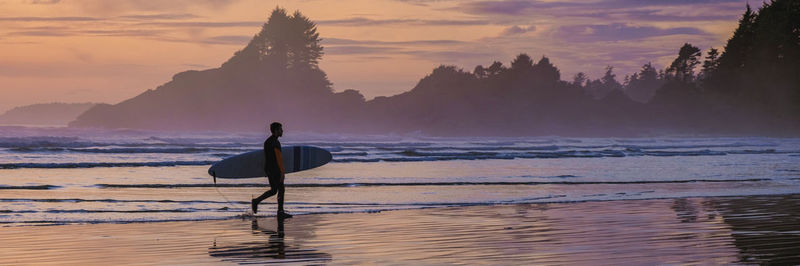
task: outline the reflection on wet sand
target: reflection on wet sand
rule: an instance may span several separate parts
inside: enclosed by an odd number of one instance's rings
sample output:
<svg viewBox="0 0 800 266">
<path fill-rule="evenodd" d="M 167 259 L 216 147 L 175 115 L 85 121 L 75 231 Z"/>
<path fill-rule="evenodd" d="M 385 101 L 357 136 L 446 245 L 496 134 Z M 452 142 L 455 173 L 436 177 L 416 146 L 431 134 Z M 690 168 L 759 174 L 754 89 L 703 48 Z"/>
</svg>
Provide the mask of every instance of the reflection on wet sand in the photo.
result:
<svg viewBox="0 0 800 266">
<path fill-rule="evenodd" d="M 282 221 L 273 217 L 254 220 L 234 220 L 116 224 L 91 224 L 35 227 L 1 227 L 0 265 L 59 264 L 83 265 L 106 264 L 191 264 L 195 265 L 296 263 L 301 264 L 336 264 L 413 265 L 417 264 L 524 265 L 538 264 L 561 265 L 761 264 L 796 265 L 800 262 L 800 193 L 791 195 L 611 201 L 572 203 L 524 204 L 438 208 L 368 213 L 301 215 Z"/>
<path fill-rule="evenodd" d="M 681 223 L 713 224 L 718 222 L 730 232 L 722 236 L 711 234 L 699 235 L 700 238 L 713 239 L 732 238 L 723 244 L 735 246 L 739 251 L 735 262 L 748 264 L 797 265 L 800 261 L 800 194 L 781 196 L 762 196 L 719 198 L 706 198 L 674 199 L 671 207 Z"/>
<path fill-rule="evenodd" d="M 251 228 L 253 235 L 260 236 L 266 236 L 267 240 L 260 240 L 244 242 L 228 246 L 218 246 L 216 239 L 209 251 L 209 256 L 220 258 L 224 261 L 233 262 L 241 264 L 268 263 L 286 263 L 291 262 L 314 263 L 329 261 L 332 258 L 330 254 L 319 252 L 313 249 L 304 248 L 297 244 L 287 243 L 284 230 L 284 219 L 270 218 L 277 221 L 277 230 L 272 230 L 259 225 L 259 219 L 253 218 L 251 224 Z"/>
<path fill-rule="evenodd" d="M 751 264 L 790 265 L 800 265 L 800 195 L 795 194 L 780 198 L 772 196 L 741 197 L 732 199 L 716 199 L 712 198 L 708 200 L 711 206 L 721 214 L 725 223 L 731 226 L 732 231 L 733 243 L 740 251 L 739 262 Z"/>
</svg>

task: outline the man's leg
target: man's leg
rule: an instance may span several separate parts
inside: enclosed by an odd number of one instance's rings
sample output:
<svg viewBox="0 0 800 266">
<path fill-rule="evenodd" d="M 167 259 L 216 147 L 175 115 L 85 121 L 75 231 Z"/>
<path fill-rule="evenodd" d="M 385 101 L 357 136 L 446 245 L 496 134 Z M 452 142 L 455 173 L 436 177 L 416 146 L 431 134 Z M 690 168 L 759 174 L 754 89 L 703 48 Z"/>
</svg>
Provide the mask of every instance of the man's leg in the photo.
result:
<svg viewBox="0 0 800 266">
<path fill-rule="evenodd" d="M 284 203 L 284 199 L 285 185 L 284 187 L 283 184 L 278 189 L 277 195 L 278 193 L 278 208 L 277 217 L 280 219 L 290 218 L 293 216 L 290 214 L 286 213 L 283 207 Z"/>
<path fill-rule="evenodd" d="M 260 196 L 256 198 L 251 200 L 251 208 L 254 214 L 258 213 L 257 212 L 258 204 L 263 201 L 263 200 L 272 196 L 279 192 L 276 188 L 279 183 L 279 180 L 276 180 L 268 177 L 270 184 L 271 189 L 267 191 Z"/>
<path fill-rule="evenodd" d="M 278 210 L 279 213 L 284 212 L 284 196 L 285 188 L 282 183 L 280 187 L 279 187 L 277 192 Z"/>
<path fill-rule="evenodd" d="M 258 197 L 254 199 L 252 199 L 251 204 L 251 208 L 254 214 L 258 213 L 257 212 L 258 204 L 265 199 L 270 197 L 276 194 L 277 190 L 273 188 L 270 189 Z"/>
</svg>

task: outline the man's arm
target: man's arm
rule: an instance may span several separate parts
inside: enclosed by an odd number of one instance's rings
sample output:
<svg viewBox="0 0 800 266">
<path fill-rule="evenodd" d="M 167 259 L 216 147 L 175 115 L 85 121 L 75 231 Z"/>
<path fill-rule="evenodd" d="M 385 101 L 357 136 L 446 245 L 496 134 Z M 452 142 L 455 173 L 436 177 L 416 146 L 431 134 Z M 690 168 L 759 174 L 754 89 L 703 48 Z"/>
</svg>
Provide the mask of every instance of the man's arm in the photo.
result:
<svg viewBox="0 0 800 266">
<path fill-rule="evenodd" d="M 283 180 L 285 173 L 285 169 L 283 163 L 282 157 L 282 153 L 280 149 L 276 148 L 274 149 L 275 151 L 276 159 L 281 173 L 281 177 Z"/>
</svg>

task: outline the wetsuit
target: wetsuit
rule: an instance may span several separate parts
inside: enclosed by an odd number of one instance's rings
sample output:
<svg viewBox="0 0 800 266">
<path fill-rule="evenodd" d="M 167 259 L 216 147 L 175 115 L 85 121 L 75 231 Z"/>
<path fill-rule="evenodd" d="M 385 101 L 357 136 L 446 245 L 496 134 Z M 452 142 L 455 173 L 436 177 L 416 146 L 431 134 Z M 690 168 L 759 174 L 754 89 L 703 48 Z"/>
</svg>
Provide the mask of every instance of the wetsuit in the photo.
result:
<svg viewBox="0 0 800 266">
<path fill-rule="evenodd" d="M 278 195 L 277 202 L 278 200 L 278 212 L 283 212 L 284 194 L 285 189 L 282 177 L 284 171 L 281 154 L 281 146 L 276 136 L 271 136 L 264 142 L 265 164 L 265 169 L 264 169 L 269 181 L 271 189 L 254 200 L 256 205 L 263 200 L 276 194 Z"/>
</svg>

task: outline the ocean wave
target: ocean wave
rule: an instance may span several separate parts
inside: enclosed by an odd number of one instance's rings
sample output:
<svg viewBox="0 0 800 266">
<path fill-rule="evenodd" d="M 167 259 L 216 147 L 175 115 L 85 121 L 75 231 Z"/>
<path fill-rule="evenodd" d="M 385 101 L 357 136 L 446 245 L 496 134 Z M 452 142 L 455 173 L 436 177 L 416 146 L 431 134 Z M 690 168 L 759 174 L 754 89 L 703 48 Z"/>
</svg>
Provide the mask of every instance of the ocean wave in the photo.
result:
<svg viewBox="0 0 800 266">
<path fill-rule="evenodd" d="M 330 153 L 334 156 L 366 156 L 369 154 L 366 152 L 332 152 Z"/>
<path fill-rule="evenodd" d="M 93 186 L 100 188 L 192 188 L 225 187 L 266 187 L 270 185 L 263 183 L 243 183 L 233 184 L 219 183 L 215 184 L 211 183 L 196 183 L 194 184 L 96 184 Z"/>
<path fill-rule="evenodd" d="M 589 146 L 567 146 L 549 145 L 544 146 L 492 146 L 488 147 L 482 146 L 444 146 L 422 147 L 413 148 L 416 150 L 432 151 L 445 150 L 473 151 L 541 151 L 543 150 L 548 151 L 554 151 L 567 148 L 575 148 L 586 149 L 601 148 L 608 147 L 607 145 Z"/>
<path fill-rule="evenodd" d="M 67 163 L 6 163 L 0 164 L 0 169 L 36 168 L 85 168 L 108 167 L 155 167 L 178 166 L 207 165 L 211 165 L 217 161 L 160 161 L 158 162 L 89 162 Z"/>
<path fill-rule="evenodd" d="M 31 148 L 64 147 L 91 147 L 95 143 L 84 141 L 77 137 L 64 137 L 36 136 L 34 137 L 0 137 L 0 148 Z"/>
<path fill-rule="evenodd" d="M 358 162 L 407 162 L 430 161 L 467 160 L 478 160 L 497 159 L 501 160 L 516 159 L 542 159 L 565 158 L 588 158 L 621 157 L 651 156 L 658 157 L 691 156 L 722 156 L 732 154 L 791 154 L 797 151 L 779 151 L 774 149 L 752 150 L 732 150 L 722 151 L 708 150 L 668 151 L 619 150 L 606 149 L 604 150 L 572 150 L 545 152 L 541 151 L 515 152 L 424 152 L 416 150 L 404 150 L 392 153 L 375 154 L 362 157 L 353 155 L 349 156 L 335 155 L 332 161 L 341 163 Z"/>
<path fill-rule="evenodd" d="M 182 154 L 195 153 L 203 153 L 213 151 L 245 151 L 240 149 L 223 149 L 201 148 L 182 147 L 172 148 L 145 147 L 133 148 L 72 148 L 50 147 L 20 147 L 18 148 L 11 148 L 10 151 L 26 153 L 45 152 L 63 152 L 86 153 L 117 153 L 121 154 L 138 153 L 178 153 Z"/>
<path fill-rule="evenodd" d="M 206 208 L 202 209 L 194 208 L 181 208 L 177 209 L 152 209 L 130 210 L 98 210 L 76 209 L 69 210 L 55 209 L 45 210 L 40 212 L 47 213 L 188 213 L 202 211 L 223 211 L 228 209 L 219 209 L 221 208 L 212 209 Z"/>
<path fill-rule="evenodd" d="M 56 203 L 76 203 L 91 202 L 114 203 L 167 203 L 190 204 L 200 203 L 205 204 L 215 204 L 236 203 L 249 204 L 249 201 L 219 201 L 197 200 L 150 200 L 144 199 L 136 200 L 114 199 L 92 199 L 70 198 L 59 199 L 55 198 L 44 198 L 40 199 L 24 198 L 0 198 L 0 202 L 40 202 L 49 203 L 47 202 Z"/>
<path fill-rule="evenodd" d="M 286 187 L 301 187 L 305 188 L 312 187 L 371 187 L 394 186 L 483 186 L 506 185 L 579 185 L 602 184 L 664 184 L 687 183 L 713 183 L 736 182 L 755 182 L 770 181 L 773 179 L 763 178 L 756 178 L 754 179 L 701 179 L 679 180 L 643 180 L 621 181 L 518 181 L 496 182 L 378 182 L 370 183 L 364 182 L 342 183 L 313 183 L 285 184 Z M 266 187 L 269 185 L 262 183 L 251 183 L 231 184 L 217 183 L 219 184 L 201 183 L 193 184 L 96 184 L 95 186 L 101 188 L 195 188 L 218 187 Z"/>
<path fill-rule="evenodd" d="M 0 185 L 0 190 L 9 190 L 13 189 L 30 190 L 45 190 L 61 188 L 61 186 L 51 185 L 36 185 L 16 186 Z"/>
<path fill-rule="evenodd" d="M 70 149 L 70 151 L 85 153 L 202 153 L 212 151 L 217 151 L 232 150 L 230 149 L 223 149 L 201 148 L 197 148 L 185 147 L 183 148 L 110 148 L 100 149 L 94 148 Z M 236 149 L 237 151 L 240 149 Z"/>
<path fill-rule="evenodd" d="M 454 156 L 472 156 L 476 157 L 489 156 L 494 156 L 498 154 L 497 152 L 479 152 L 473 151 L 460 153 L 446 152 L 421 152 L 414 150 L 405 150 L 397 153 L 396 154 L 409 157 L 431 157 Z"/>
<path fill-rule="evenodd" d="M 697 149 L 720 148 L 730 148 L 753 147 L 775 147 L 779 145 L 772 143 L 754 143 L 734 142 L 736 143 L 712 144 L 688 144 L 682 145 L 678 144 L 666 145 L 631 145 L 625 144 L 621 145 L 619 144 L 611 145 L 611 147 L 618 148 L 632 149 L 649 150 L 679 149 Z"/>
<path fill-rule="evenodd" d="M 727 155 L 728 153 L 726 152 L 706 150 L 699 150 L 695 151 L 652 151 L 642 152 L 642 155 L 651 156 L 708 156 L 712 155 L 716 156 Z"/>
</svg>

